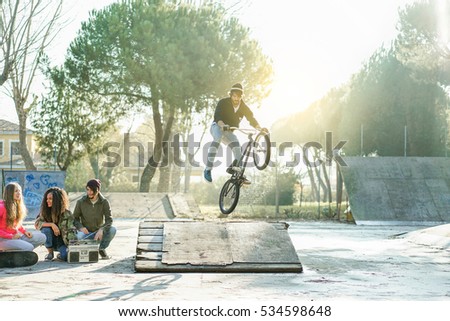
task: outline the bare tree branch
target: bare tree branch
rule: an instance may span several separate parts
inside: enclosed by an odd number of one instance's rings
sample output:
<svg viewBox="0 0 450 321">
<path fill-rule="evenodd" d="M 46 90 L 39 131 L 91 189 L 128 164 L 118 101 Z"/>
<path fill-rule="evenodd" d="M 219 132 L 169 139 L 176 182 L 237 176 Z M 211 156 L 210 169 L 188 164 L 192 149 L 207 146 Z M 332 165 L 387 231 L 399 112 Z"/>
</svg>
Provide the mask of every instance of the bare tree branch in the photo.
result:
<svg viewBox="0 0 450 321">
<path fill-rule="evenodd" d="M 6 39 L 2 40 L 2 54 L 0 58 L 3 68 L 0 84 L 5 86 L 5 91 L 13 99 L 19 122 L 19 139 L 21 156 L 27 169 L 36 169 L 26 143 L 27 127 L 27 120 L 29 112 L 36 104 L 36 96 L 30 98 L 30 92 L 45 51 L 57 33 L 62 11 L 62 0 L 57 1 L 47 0 L 3 0 L 1 8 L 2 35 L 6 35 Z"/>
<path fill-rule="evenodd" d="M 1 1 L 1 10 L 0 31 L 2 54 L 0 57 L 0 65 L 2 65 L 2 71 L 0 75 L 0 86 L 4 84 L 8 78 L 12 65 L 13 60 L 14 62 L 14 57 L 11 57 L 14 53 L 11 52 L 14 26 L 16 20 L 19 1 L 16 1 L 14 8 L 8 7 L 9 11 L 9 15 L 6 15 L 4 9 L 6 5 Z"/>
</svg>

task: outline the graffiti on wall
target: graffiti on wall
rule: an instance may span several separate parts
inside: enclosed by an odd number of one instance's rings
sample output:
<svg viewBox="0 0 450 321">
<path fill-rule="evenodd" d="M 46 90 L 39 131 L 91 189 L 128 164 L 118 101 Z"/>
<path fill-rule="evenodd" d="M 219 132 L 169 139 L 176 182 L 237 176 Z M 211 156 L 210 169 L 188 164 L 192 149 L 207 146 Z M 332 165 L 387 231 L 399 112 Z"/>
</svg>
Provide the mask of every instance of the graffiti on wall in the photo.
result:
<svg viewBox="0 0 450 321">
<path fill-rule="evenodd" d="M 58 187 L 64 188 L 64 185 L 66 173 L 63 171 L 4 171 L 3 173 L 4 183 L 7 184 L 11 182 L 17 182 L 22 186 L 24 201 L 28 211 L 27 219 L 34 219 L 38 215 L 43 196 L 45 192 L 48 188 L 57 186 Z"/>
</svg>

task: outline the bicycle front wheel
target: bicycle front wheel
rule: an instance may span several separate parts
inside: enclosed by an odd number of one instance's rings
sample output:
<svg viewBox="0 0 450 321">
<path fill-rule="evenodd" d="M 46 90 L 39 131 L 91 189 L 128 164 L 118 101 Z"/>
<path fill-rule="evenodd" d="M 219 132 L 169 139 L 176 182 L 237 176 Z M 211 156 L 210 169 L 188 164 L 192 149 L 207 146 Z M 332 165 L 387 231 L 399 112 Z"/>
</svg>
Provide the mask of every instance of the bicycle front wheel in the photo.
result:
<svg viewBox="0 0 450 321">
<path fill-rule="evenodd" d="M 240 186 L 236 179 L 228 179 L 222 188 L 219 199 L 219 205 L 220 209 L 223 214 L 230 214 L 236 207 L 238 203 L 240 190 Z"/>
<path fill-rule="evenodd" d="M 260 170 L 261 170 L 265 169 L 268 165 L 270 160 L 271 152 L 271 145 L 269 136 L 270 135 L 259 133 L 255 139 L 255 143 L 253 151 L 253 157 L 255 166 Z"/>
</svg>

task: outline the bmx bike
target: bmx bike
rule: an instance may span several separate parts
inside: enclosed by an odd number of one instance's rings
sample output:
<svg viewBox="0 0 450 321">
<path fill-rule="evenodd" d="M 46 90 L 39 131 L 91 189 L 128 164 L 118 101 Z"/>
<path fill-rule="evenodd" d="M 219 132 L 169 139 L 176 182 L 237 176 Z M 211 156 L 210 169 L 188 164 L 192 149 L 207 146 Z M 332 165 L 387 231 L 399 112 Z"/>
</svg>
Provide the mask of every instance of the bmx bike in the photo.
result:
<svg viewBox="0 0 450 321">
<path fill-rule="evenodd" d="M 220 209 L 223 214 L 229 214 L 234 211 L 238 203 L 240 194 L 240 189 L 246 180 L 244 174 L 246 168 L 251 154 L 253 157 L 253 161 L 257 169 L 262 170 L 268 166 L 270 159 L 270 154 L 271 146 L 269 134 L 267 129 L 258 130 L 254 129 L 240 129 L 236 127 L 230 127 L 226 126 L 223 130 L 236 130 L 248 135 L 248 141 L 240 159 L 234 161 L 227 171 L 233 175 L 224 184 L 221 190 L 219 198 L 219 205 Z M 254 134 L 257 137 L 253 138 Z"/>
</svg>

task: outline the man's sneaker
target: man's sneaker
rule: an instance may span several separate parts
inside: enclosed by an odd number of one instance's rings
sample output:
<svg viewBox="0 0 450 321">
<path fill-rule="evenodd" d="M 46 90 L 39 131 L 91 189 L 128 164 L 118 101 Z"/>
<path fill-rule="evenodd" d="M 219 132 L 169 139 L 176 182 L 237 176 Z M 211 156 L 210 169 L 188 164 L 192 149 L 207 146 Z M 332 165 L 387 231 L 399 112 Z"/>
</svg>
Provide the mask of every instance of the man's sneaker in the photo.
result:
<svg viewBox="0 0 450 321">
<path fill-rule="evenodd" d="M 60 254 L 59 253 L 56 257 L 56 258 L 53 259 L 53 261 L 58 262 L 65 262 L 64 258 L 63 260 Z"/>
<path fill-rule="evenodd" d="M 244 175 L 243 180 L 243 184 L 248 185 L 252 184 L 251 183 L 250 179 L 249 181 Z"/>
<path fill-rule="evenodd" d="M 101 259 L 106 260 L 111 258 L 112 257 L 107 254 L 105 249 L 99 249 L 99 254 L 101 257 Z"/>
<path fill-rule="evenodd" d="M 206 170 L 205 168 L 204 173 L 204 179 L 209 182 L 212 182 L 211 170 Z"/>
</svg>

